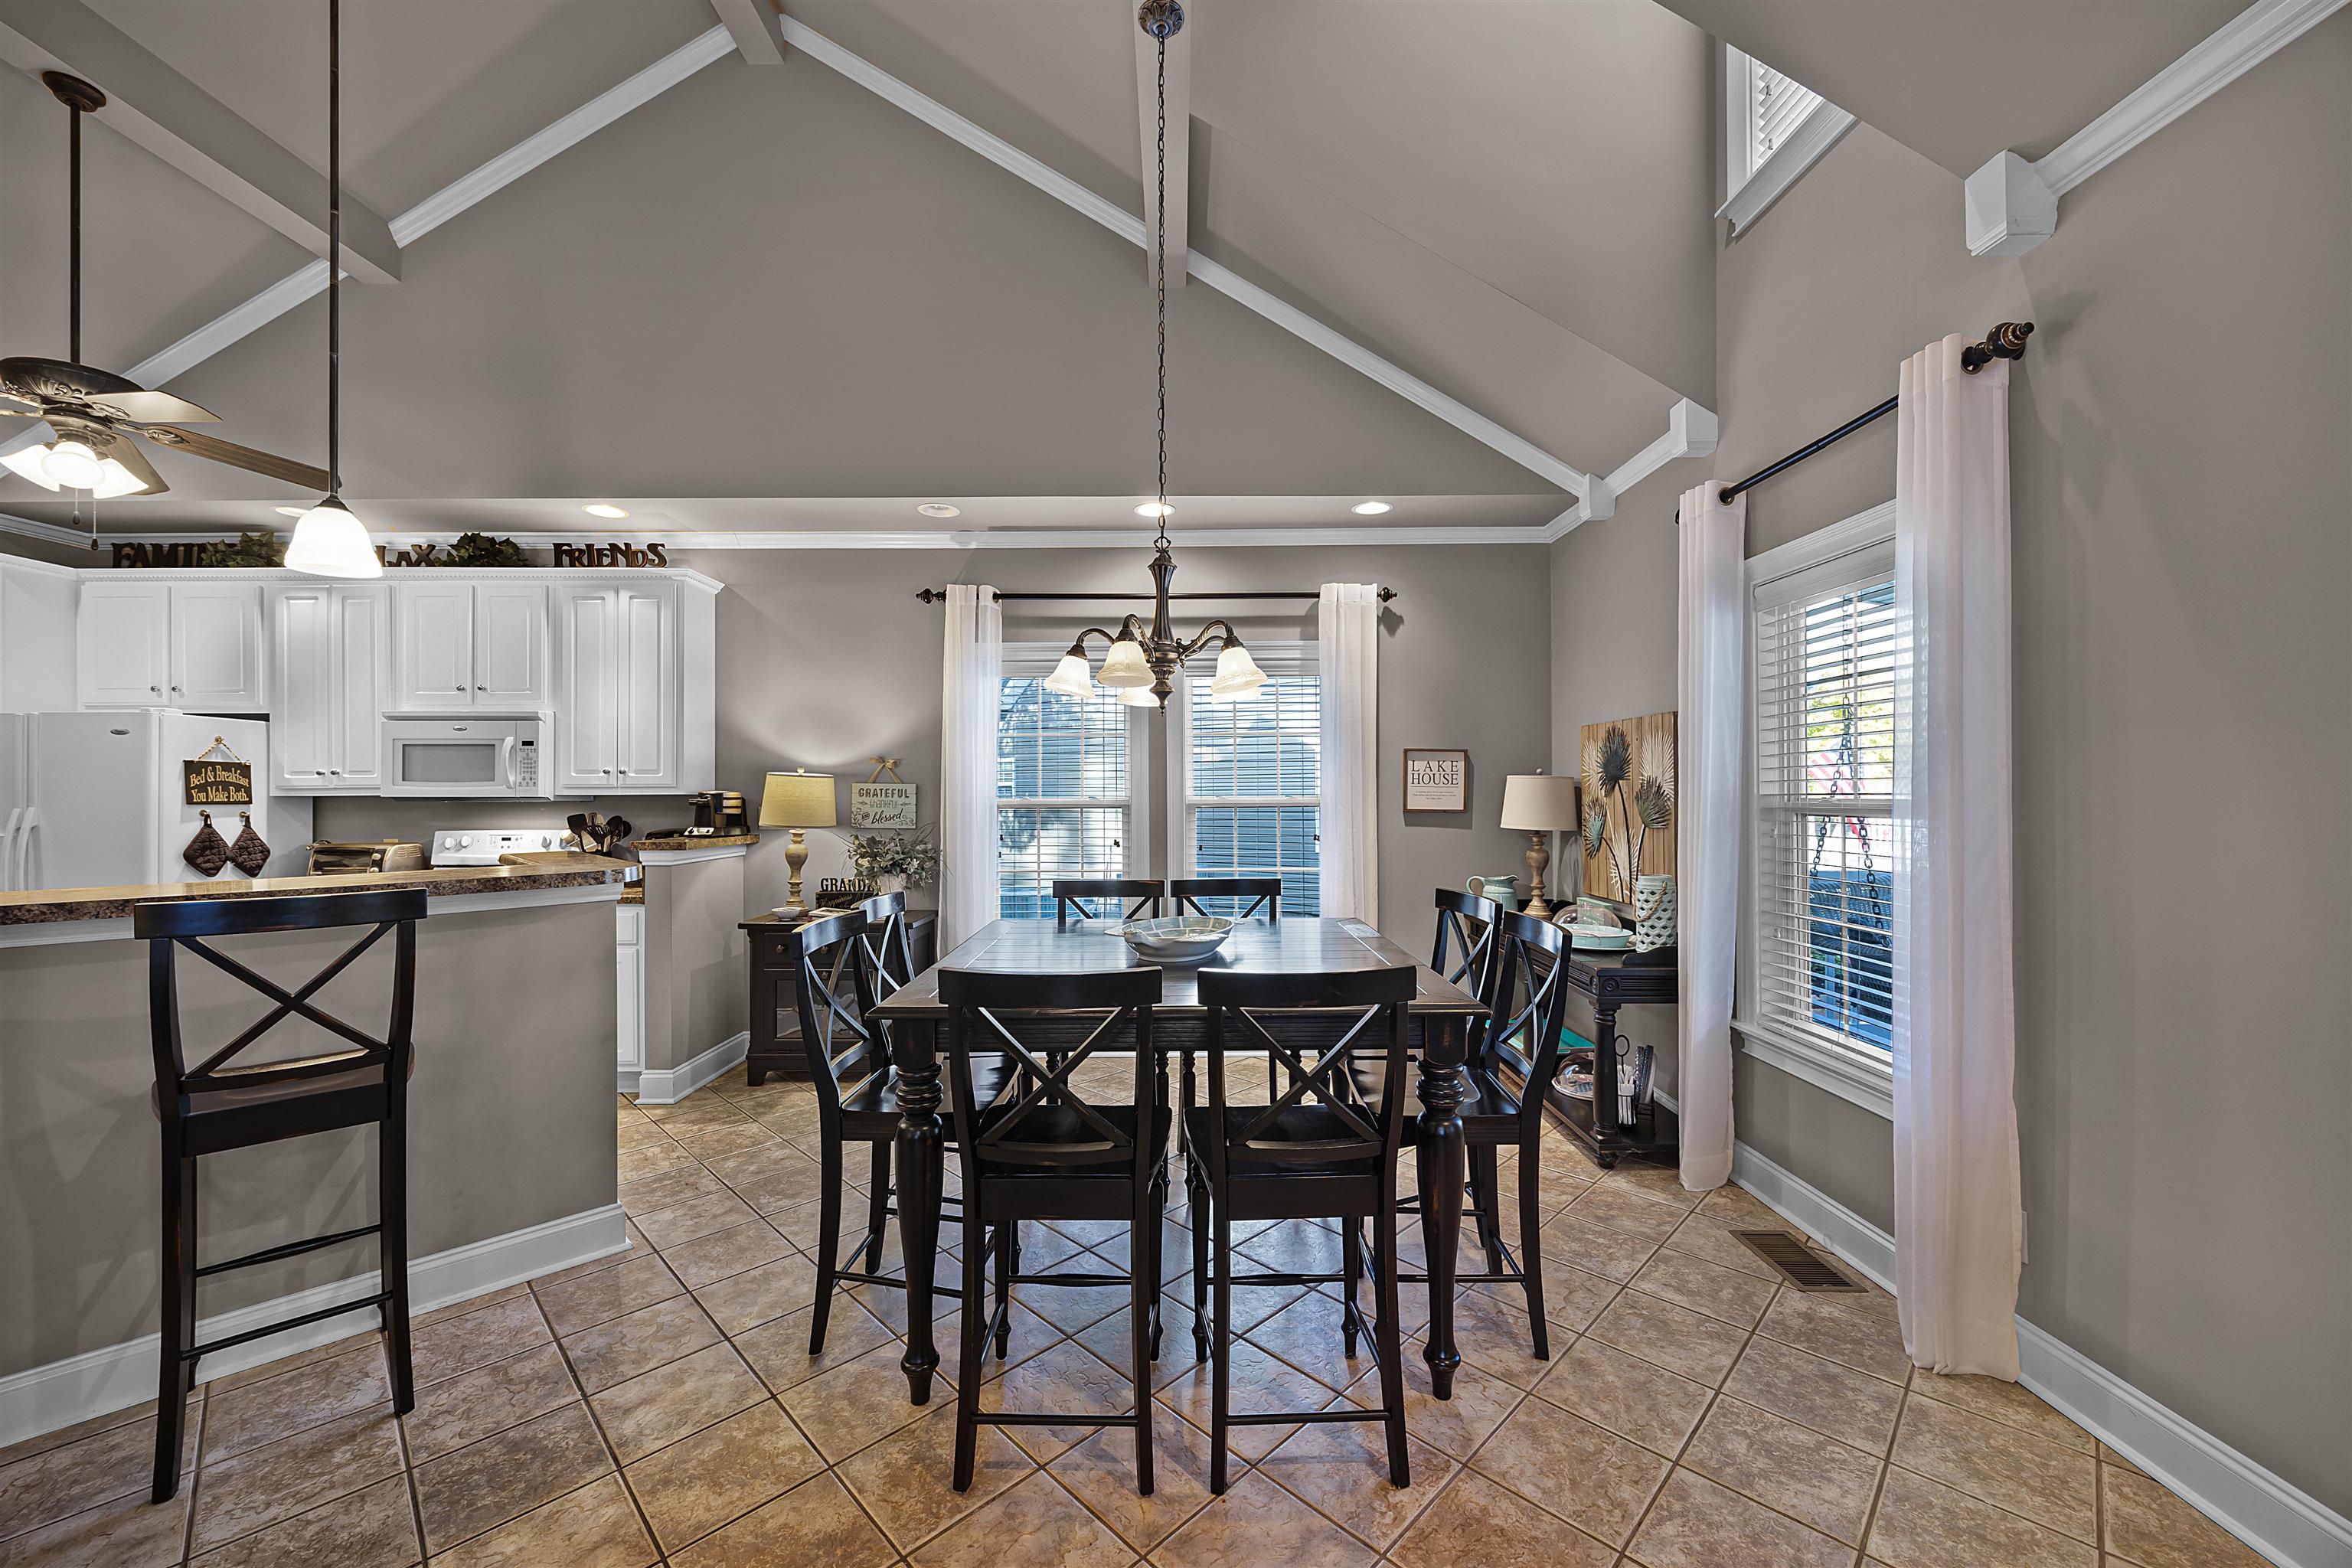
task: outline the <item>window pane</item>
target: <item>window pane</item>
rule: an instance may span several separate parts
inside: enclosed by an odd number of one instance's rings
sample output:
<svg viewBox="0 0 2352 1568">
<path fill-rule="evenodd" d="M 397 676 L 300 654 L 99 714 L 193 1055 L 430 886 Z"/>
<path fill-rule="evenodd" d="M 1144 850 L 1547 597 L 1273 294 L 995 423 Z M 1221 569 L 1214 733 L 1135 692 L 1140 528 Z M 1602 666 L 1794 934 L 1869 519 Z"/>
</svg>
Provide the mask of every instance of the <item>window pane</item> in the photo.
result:
<svg viewBox="0 0 2352 1568">
<path fill-rule="evenodd" d="M 1191 690 L 1192 795 L 1197 798 L 1220 797 L 1316 796 L 1319 795 L 1320 685 L 1316 675 L 1271 678 L 1252 699 L 1223 704 L 1210 701 L 1208 679 L 1194 676 Z"/>
<path fill-rule="evenodd" d="M 1778 815 L 1770 823 L 1769 865 L 1761 898 L 1780 916 L 1766 925 L 1759 970 L 1762 1010 L 1769 1015 L 1830 1030 L 1877 1049 L 1891 1049 L 1892 1000 L 1893 842 L 1887 818 L 1792 814 Z"/>
<path fill-rule="evenodd" d="M 1127 792 L 1127 711 L 1108 689 L 1095 688 L 1086 699 L 1076 699 L 1045 690 L 1039 679 L 1017 677 L 1003 680 L 998 729 L 998 795 L 1000 798 L 1123 798 Z"/>
<path fill-rule="evenodd" d="M 1280 875 L 1284 885 L 1282 910 L 1286 914 L 1312 915 L 1319 912 L 1318 808 L 1312 806 L 1255 805 L 1234 807 L 1200 806 L 1195 809 L 1192 858 L 1195 874 L 1205 877 Z M 1231 913 L 1209 901 L 1202 906 L 1213 913 Z"/>
<path fill-rule="evenodd" d="M 1124 874 L 1125 809 L 1120 806 L 1000 807 L 999 816 L 1000 915 L 1008 919 L 1053 916 L 1052 881 L 1064 877 L 1115 877 Z"/>
<path fill-rule="evenodd" d="M 1750 168 L 1759 167 L 1822 100 L 1818 94 L 1759 61 L 1751 65 L 1752 108 Z"/>
</svg>

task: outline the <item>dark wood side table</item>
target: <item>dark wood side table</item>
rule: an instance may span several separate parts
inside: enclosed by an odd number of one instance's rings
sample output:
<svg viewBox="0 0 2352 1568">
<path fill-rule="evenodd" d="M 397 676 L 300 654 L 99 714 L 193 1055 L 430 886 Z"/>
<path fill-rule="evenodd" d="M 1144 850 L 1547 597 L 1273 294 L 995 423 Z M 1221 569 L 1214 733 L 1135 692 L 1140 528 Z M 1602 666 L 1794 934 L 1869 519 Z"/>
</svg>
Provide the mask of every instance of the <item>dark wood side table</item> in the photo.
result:
<svg viewBox="0 0 2352 1568">
<path fill-rule="evenodd" d="M 1633 954 L 1572 950 L 1567 961 L 1566 984 L 1591 1003 L 1594 1012 L 1594 1098 L 1587 1101 L 1568 1095 L 1564 1065 L 1549 1095 L 1570 1131 L 1601 1165 L 1610 1168 L 1627 1154 L 1671 1163 L 1678 1157 L 1678 1123 L 1674 1112 L 1657 1102 L 1638 1113 L 1636 1127 L 1617 1126 L 1615 1109 L 1620 1068 L 1631 1068 L 1618 1057 L 1615 1020 L 1621 1007 L 1630 1005 L 1678 1003 L 1678 968 L 1673 964 L 1650 965 L 1628 963 Z"/>
<path fill-rule="evenodd" d="M 747 1084 L 757 1087 L 770 1075 L 805 1079 L 811 1075 L 801 1038 L 797 1005 L 797 963 L 792 936 L 798 923 L 768 912 L 739 922 L 746 937 L 749 985 L 749 1042 L 745 1065 Z M 937 926 L 934 910 L 908 910 L 907 931 L 914 971 L 919 973 L 936 963 Z"/>
</svg>

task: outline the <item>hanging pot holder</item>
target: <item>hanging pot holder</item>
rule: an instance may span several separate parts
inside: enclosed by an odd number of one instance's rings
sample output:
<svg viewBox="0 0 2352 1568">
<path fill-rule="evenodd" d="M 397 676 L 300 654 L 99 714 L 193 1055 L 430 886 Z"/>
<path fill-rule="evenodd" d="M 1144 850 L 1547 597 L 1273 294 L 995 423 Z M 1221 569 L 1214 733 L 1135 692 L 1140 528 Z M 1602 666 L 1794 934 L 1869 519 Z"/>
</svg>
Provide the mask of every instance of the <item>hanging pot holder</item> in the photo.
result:
<svg viewBox="0 0 2352 1568">
<path fill-rule="evenodd" d="M 232 851 L 213 825 L 209 811 L 202 811 L 202 825 L 181 854 L 184 861 L 208 878 L 217 876 L 229 860 Z"/>
<path fill-rule="evenodd" d="M 252 826 L 249 812 L 240 812 L 243 826 L 240 832 L 226 851 L 227 860 L 250 878 L 259 878 L 272 852 L 267 843 Z"/>
</svg>

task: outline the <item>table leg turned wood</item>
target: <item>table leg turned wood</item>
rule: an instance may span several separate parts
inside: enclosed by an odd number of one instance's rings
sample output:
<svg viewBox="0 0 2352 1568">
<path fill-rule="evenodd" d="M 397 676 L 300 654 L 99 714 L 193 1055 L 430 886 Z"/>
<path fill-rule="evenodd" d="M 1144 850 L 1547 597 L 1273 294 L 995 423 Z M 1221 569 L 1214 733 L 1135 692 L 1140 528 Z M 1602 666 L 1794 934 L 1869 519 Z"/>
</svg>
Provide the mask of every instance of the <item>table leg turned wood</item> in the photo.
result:
<svg viewBox="0 0 2352 1568">
<path fill-rule="evenodd" d="M 1467 1093 L 1462 1070 L 1467 1035 L 1465 1020 L 1449 1016 L 1426 1019 L 1418 1089 L 1422 1108 L 1417 1158 L 1431 1317 L 1424 1352 L 1436 1398 L 1450 1399 L 1460 1359 L 1454 1335 L 1455 1282 L 1467 1160 L 1466 1143 L 1459 1111 Z"/>
<path fill-rule="evenodd" d="M 908 1346 L 901 1361 L 915 1405 L 928 1404 L 940 1359 L 933 1334 L 932 1302 L 941 1199 L 942 1142 L 938 1111 L 941 1101 L 940 1071 L 936 1052 L 936 1027 L 928 1022 L 906 1021 L 896 1026 L 893 1044 L 901 1120 L 896 1143 L 896 1184 L 906 1282 Z"/>
</svg>

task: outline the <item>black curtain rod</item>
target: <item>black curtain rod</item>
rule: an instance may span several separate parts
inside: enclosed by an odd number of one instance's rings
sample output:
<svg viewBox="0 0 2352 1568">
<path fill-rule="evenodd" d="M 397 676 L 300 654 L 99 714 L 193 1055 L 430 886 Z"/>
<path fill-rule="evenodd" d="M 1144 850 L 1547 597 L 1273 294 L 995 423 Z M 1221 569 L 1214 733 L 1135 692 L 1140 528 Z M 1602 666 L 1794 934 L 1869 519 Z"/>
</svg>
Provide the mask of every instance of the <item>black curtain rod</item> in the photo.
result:
<svg viewBox="0 0 2352 1568">
<path fill-rule="evenodd" d="M 1718 500 L 1727 502 L 1754 486 L 1821 452 L 1898 407 L 1900 397 L 1891 397 L 1830 432 L 1746 478 L 1719 490 Z M 1985 341 L 1967 346 L 1962 353 L 1962 370 L 1972 375 L 1996 359 L 2021 360 L 2034 326 L 2033 322 L 2000 322 L 1989 332 Z M 1680 524 L 1679 508 L 1675 520 Z"/>
<path fill-rule="evenodd" d="M 993 595 L 996 602 L 1023 601 L 1155 602 L 1153 595 L 1145 593 L 1030 592 L 998 592 Z M 1171 593 L 1171 600 L 1268 600 L 1315 601 L 1320 598 L 1319 591 L 1238 591 L 1233 592 Z M 918 590 L 917 598 L 926 604 L 943 603 L 947 595 L 944 590 L 927 587 Z M 1393 587 L 1382 586 L 1378 589 L 1378 599 L 1384 604 L 1393 601 L 1399 595 Z"/>
</svg>

